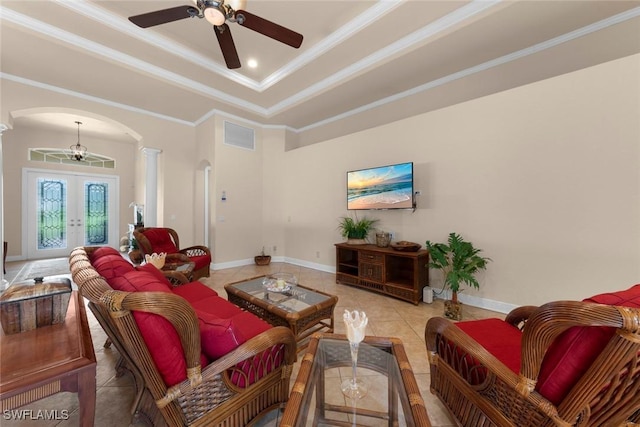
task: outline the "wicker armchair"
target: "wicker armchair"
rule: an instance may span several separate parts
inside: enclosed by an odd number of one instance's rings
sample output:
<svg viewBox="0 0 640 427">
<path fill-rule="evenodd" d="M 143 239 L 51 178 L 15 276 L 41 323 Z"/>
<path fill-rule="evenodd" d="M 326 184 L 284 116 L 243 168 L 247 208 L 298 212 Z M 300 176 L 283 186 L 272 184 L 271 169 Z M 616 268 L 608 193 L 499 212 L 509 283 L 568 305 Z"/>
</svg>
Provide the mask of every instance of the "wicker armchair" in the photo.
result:
<svg viewBox="0 0 640 427">
<path fill-rule="evenodd" d="M 488 426 L 609 426 L 636 425 L 640 420 L 640 308 L 636 308 L 571 301 L 560 301 L 546 304 L 538 308 L 529 306 L 516 309 L 503 321 L 494 318 L 492 328 L 502 328 L 498 322 L 506 323 L 505 330 L 515 327 L 514 335 L 520 344 L 508 349 L 510 339 L 505 334 L 478 330 L 483 321 L 453 323 L 443 318 L 431 318 L 426 325 L 425 337 L 431 369 L 431 389 L 445 405 L 461 426 Z M 562 339 L 577 331 L 589 333 L 604 331 L 606 339 L 601 340 L 602 347 L 591 356 L 593 360 L 586 364 L 584 373 L 576 377 L 558 402 L 552 403 L 538 390 L 545 379 L 541 374 L 546 369 L 554 370 L 554 381 L 566 373 L 566 354 L 545 366 L 545 358 L 562 348 Z M 497 357 L 479 343 L 493 333 L 499 343 L 493 353 L 503 353 Z M 503 363 L 510 350 L 518 358 Z M 475 340 L 466 332 L 475 328 Z M 576 353 L 575 348 L 569 350 L 571 355 Z M 581 345 L 580 339 L 573 344 Z"/>
<path fill-rule="evenodd" d="M 201 367 L 201 345 L 198 319 L 193 309 L 187 301 L 176 295 L 159 292 L 126 292 L 113 290 L 92 266 L 88 254 L 95 248 L 76 248 L 72 252 L 69 259 L 73 280 L 78 285 L 81 295 L 88 299 L 90 308 L 107 334 L 122 356 L 117 368 L 131 370 L 136 381 L 137 395 L 132 410 L 140 420 L 154 426 L 244 426 L 271 409 L 282 406 L 288 401 L 290 376 L 296 357 L 296 341 L 290 330 L 284 327 L 275 327 L 261 333 L 205 367 Z M 134 318 L 132 311 L 154 313 L 170 321 L 179 335 L 186 361 L 187 379 L 171 387 L 167 387 L 151 356 Z M 255 375 L 259 378 L 249 386 L 237 386 L 231 376 Z M 247 365 L 254 366 L 249 360 L 257 357 L 262 358 L 260 366 L 254 367 L 268 373 L 261 378 L 255 370 L 247 374 Z M 274 363 L 277 357 L 266 359 L 262 356 L 266 350 L 272 350 L 275 346 L 280 346 L 277 354 L 282 356 L 282 362 L 279 366 Z"/>
<path fill-rule="evenodd" d="M 147 254 L 164 252 L 168 255 L 176 253 L 183 254 L 190 258 L 196 265 L 192 276 L 192 280 L 197 280 L 202 277 L 208 277 L 210 274 L 210 264 L 212 259 L 210 250 L 205 246 L 198 245 L 180 249 L 179 237 L 176 231 L 170 228 L 158 227 L 145 227 L 134 230 L 133 235 L 138 245 L 139 249 L 142 253 L 142 257 Z"/>
</svg>

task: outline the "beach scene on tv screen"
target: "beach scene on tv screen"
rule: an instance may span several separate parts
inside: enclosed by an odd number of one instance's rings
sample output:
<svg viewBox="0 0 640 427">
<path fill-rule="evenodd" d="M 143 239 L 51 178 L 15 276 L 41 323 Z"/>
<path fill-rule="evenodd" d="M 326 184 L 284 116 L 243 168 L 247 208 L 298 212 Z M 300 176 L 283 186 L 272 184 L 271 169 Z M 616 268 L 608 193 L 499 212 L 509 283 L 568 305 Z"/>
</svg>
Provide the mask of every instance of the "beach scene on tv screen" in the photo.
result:
<svg viewBox="0 0 640 427">
<path fill-rule="evenodd" d="M 405 209 L 412 208 L 412 198 L 413 186 L 412 163 L 401 164 L 348 172 L 347 176 L 348 198 L 348 209 Z"/>
</svg>

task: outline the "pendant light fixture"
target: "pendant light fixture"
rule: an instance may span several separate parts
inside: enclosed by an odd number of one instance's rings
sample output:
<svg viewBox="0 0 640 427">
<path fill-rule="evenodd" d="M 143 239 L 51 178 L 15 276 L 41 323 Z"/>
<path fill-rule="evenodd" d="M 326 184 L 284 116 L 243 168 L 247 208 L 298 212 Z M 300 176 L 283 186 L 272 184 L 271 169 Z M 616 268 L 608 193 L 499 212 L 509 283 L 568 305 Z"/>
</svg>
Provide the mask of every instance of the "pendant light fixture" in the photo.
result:
<svg viewBox="0 0 640 427">
<path fill-rule="evenodd" d="M 80 125 L 83 123 L 79 121 L 74 121 L 78 126 L 78 137 L 77 144 L 70 146 L 71 154 L 71 158 L 79 162 L 84 160 L 87 155 L 87 148 L 80 144 Z"/>
</svg>

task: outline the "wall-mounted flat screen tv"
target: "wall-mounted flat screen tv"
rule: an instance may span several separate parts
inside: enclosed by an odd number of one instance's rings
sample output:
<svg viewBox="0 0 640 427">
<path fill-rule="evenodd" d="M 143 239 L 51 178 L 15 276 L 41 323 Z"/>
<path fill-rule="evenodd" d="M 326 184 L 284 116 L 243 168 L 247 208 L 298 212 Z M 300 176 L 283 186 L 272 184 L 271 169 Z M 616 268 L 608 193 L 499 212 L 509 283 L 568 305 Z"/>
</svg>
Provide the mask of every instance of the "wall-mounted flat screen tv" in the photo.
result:
<svg viewBox="0 0 640 427">
<path fill-rule="evenodd" d="M 397 164 L 352 171 L 347 172 L 347 209 L 352 210 L 393 209 L 412 209 L 414 205 L 413 162 Z"/>
</svg>

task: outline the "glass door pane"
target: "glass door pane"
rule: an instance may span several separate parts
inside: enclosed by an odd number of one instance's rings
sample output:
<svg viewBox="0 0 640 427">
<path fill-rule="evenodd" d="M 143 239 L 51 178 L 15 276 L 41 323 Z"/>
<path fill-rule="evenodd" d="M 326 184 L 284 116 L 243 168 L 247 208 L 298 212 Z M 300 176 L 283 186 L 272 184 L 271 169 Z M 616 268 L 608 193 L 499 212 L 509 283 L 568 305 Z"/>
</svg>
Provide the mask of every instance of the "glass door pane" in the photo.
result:
<svg viewBox="0 0 640 427">
<path fill-rule="evenodd" d="M 52 172 L 40 170 L 25 170 L 27 215 L 25 220 L 27 259 L 63 257 L 68 256 L 71 250 L 78 246 L 107 246 L 118 247 L 119 238 L 118 221 L 118 179 L 113 176 L 83 175 L 60 172 Z"/>
<path fill-rule="evenodd" d="M 108 243 L 109 231 L 109 212 L 108 210 L 109 202 L 108 198 L 109 194 L 108 184 L 104 182 L 92 182 L 86 181 L 84 185 L 84 222 L 85 226 L 84 237 L 84 245 L 88 246 L 97 245 L 105 245 Z"/>
<path fill-rule="evenodd" d="M 62 249 L 67 247 L 67 184 L 66 180 L 43 178 L 38 178 L 37 185 L 37 246 L 39 250 L 52 249 Z"/>
</svg>

